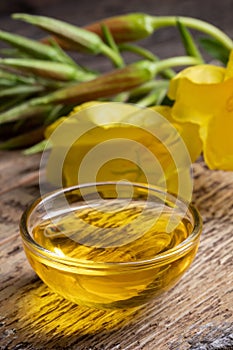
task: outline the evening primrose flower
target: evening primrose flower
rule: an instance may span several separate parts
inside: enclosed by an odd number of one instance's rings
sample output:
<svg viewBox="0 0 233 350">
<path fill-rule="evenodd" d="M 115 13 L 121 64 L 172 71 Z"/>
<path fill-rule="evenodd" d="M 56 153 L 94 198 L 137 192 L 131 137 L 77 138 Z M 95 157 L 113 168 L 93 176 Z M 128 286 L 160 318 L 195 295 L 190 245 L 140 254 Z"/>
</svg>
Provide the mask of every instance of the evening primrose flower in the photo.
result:
<svg viewBox="0 0 233 350">
<path fill-rule="evenodd" d="M 210 169 L 233 170 L 233 142 L 232 138 L 233 134 L 233 51 L 232 51 L 226 68 L 207 64 L 190 67 L 180 72 L 171 80 L 168 95 L 174 102 L 172 109 L 172 117 L 179 123 L 192 123 L 199 126 L 199 134 L 203 144 L 203 155 L 206 163 Z M 197 138 L 193 138 L 192 141 L 195 148 Z"/>
<path fill-rule="evenodd" d="M 140 108 L 133 104 L 97 101 L 91 101 L 77 106 L 68 116 L 59 119 L 47 127 L 45 137 L 53 144 L 46 168 L 46 174 L 48 182 L 61 186 L 72 186 L 78 183 L 100 181 L 119 181 L 123 179 L 132 182 L 148 183 L 163 187 L 168 191 L 179 195 L 187 200 L 191 199 L 192 181 L 190 174 L 191 156 L 193 161 L 200 154 L 201 146 L 198 155 L 196 148 L 189 153 L 187 149 L 189 142 L 181 134 L 188 134 L 189 123 L 182 123 L 182 127 L 177 127 L 171 123 L 172 118 L 169 107 Z M 198 135 L 198 131 L 192 128 L 193 137 Z"/>
<path fill-rule="evenodd" d="M 202 142 L 199 135 L 199 126 L 190 122 L 179 122 L 173 117 L 172 112 L 173 111 L 172 107 L 163 105 L 157 105 L 155 106 L 149 107 L 160 114 L 170 122 L 176 129 L 180 135 L 180 136 L 183 140 L 186 146 L 190 156 L 191 162 L 195 162 L 200 155 L 202 151 Z M 195 140 L 195 142 L 192 141 Z"/>
</svg>

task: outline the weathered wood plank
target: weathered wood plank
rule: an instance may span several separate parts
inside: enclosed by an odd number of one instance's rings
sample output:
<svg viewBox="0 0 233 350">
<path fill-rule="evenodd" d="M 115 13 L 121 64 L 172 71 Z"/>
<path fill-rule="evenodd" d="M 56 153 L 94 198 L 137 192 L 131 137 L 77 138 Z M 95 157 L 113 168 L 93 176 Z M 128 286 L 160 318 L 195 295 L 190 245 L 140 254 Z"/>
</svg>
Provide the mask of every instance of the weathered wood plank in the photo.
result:
<svg viewBox="0 0 233 350">
<path fill-rule="evenodd" d="M 35 275 L 29 266 L 22 250 L 19 236 L 1 247 L 5 264 L 1 281 L 1 338 L 2 349 L 78 349 L 82 350 L 91 349 L 125 349 L 129 350 L 154 349 L 196 349 L 202 342 L 215 340 L 221 342 L 223 337 L 229 344 L 233 326 L 233 311 L 232 307 L 233 287 L 233 261 L 232 257 L 233 237 L 232 233 L 233 195 L 233 188 L 232 173 L 209 171 L 201 164 L 195 164 L 195 192 L 194 199 L 202 213 L 205 224 L 198 254 L 192 266 L 176 287 L 161 298 L 151 303 L 146 307 L 138 311 L 109 312 L 92 310 L 77 306 L 62 299 L 50 291 Z"/>
<path fill-rule="evenodd" d="M 14 239 L 15 235 L 18 231 L 18 225 L 19 219 L 27 204 L 39 195 L 38 184 L 38 170 L 41 156 L 38 154 L 33 156 L 25 157 L 20 151 L 10 152 L 0 152 L 0 225 L 0 245 L 5 239 L 9 239 L 12 235 L 12 239 Z"/>
<path fill-rule="evenodd" d="M 0 196 L 8 192 L 13 189 L 27 184 L 34 183 L 33 182 L 38 184 L 38 171 L 40 164 L 41 155 L 37 154 L 30 156 L 25 156 L 19 151 L 6 152 L 0 151 Z"/>
</svg>

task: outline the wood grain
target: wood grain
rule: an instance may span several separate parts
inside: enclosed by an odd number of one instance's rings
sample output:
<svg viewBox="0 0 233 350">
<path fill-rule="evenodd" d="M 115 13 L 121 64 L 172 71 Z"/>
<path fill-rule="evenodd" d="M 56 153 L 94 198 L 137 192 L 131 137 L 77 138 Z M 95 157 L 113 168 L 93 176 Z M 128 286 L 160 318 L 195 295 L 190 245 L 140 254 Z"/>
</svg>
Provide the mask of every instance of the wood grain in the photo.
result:
<svg viewBox="0 0 233 350">
<path fill-rule="evenodd" d="M 25 185 L 8 192 L 6 197 L 9 201 L 8 207 L 5 202 L 1 203 L 1 213 L 5 218 L 15 206 L 15 217 L 4 224 L 7 235 L 3 232 L 4 239 L 1 246 L 1 317 L 0 321 L 1 331 L 1 349 L 78 349 L 82 350 L 91 349 L 125 349 L 129 350 L 154 349 L 202 349 L 200 344 L 210 344 L 214 341 L 232 343 L 233 319 L 232 299 L 233 295 L 233 261 L 232 257 L 233 237 L 232 233 L 233 225 L 233 173 L 208 170 L 202 162 L 194 165 L 194 200 L 202 215 L 204 222 L 204 229 L 197 257 L 189 270 L 179 283 L 172 290 L 162 297 L 139 310 L 128 310 L 107 312 L 83 308 L 64 300 L 52 292 L 37 278 L 27 262 L 23 251 L 17 225 L 20 215 L 25 205 L 25 195 L 28 200 L 35 196 L 35 191 L 31 191 L 31 184 Z M 17 197 L 17 205 L 10 201 Z"/>
</svg>

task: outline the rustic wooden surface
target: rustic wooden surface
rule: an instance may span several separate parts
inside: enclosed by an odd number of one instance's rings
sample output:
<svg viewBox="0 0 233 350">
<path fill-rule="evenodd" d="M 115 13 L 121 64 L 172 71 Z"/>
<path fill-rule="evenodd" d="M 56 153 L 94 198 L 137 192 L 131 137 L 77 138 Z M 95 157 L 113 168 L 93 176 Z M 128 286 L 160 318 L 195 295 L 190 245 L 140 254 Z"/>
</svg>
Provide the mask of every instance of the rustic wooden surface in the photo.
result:
<svg viewBox="0 0 233 350">
<path fill-rule="evenodd" d="M 32 270 L 25 257 L 20 239 L 18 225 L 22 212 L 29 202 L 39 195 L 38 182 L 39 155 L 24 157 L 20 151 L 0 152 L 0 275 L 0 350 L 43 350 L 47 349 L 90 350 L 190 350 L 233 349 L 233 260 L 232 256 L 233 244 L 233 172 L 209 171 L 202 162 L 194 164 L 194 193 L 193 200 L 201 212 L 204 222 L 204 228 L 198 253 L 192 266 L 176 287 L 160 298 L 138 311 L 105 312 L 86 309 L 63 300 L 50 291 L 39 279 Z M 27 34 L 28 27 L 23 24 L 16 24 L 9 20 L 9 14 L 13 11 L 27 11 L 32 13 L 54 15 L 60 18 L 80 25 L 99 18 L 125 12 L 142 11 L 154 14 L 181 14 L 194 16 L 209 20 L 217 24 L 233 37 L 232 13 L 233 1 L 170 1 L 159 2 L 146 0 L 122 2 L 98 1 L 96 6 L 89 2 L 69 1 L 47 1 L 25 0 L 0 3 L 1 28 Z M 173 31 L 169 30 L 146 43 L 160 52 L 162 56 L 179 53 L 180 47 Z M 35 36 L 39 33 L 30 31 L 31 36 Z"/>
</svg>

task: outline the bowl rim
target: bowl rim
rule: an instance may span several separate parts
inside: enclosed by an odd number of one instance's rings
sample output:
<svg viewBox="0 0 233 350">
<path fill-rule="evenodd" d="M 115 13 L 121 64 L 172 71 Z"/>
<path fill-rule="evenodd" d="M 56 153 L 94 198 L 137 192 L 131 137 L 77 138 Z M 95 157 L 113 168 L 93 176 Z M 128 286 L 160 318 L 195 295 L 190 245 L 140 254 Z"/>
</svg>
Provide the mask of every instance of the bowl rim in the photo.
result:
<svg viewBox="0 0 233 350">
<path fill-rule="evenodd" d="M 124 268 L 150 268 L 153 266 L 165 264 L 166 262 L 175 260 L 189 252 L 194 246 L 198 244 L 202 230 L 203 222 L 199 211 L 193 203 L 191 203 L 180 197 L 164 190 L 164 189 L 157 186 L 143 183 L 130 182 L 126 181 L 126 182 L 121 181 L 120 184 L 126 185 L 130 185 L 135 187 L 153 191 L 161 194 L 165 194 L 171 199 L 181 202 L 191 214 L 194 223 L 192 231 L 189 236 L 175 247 L 157 255 L 153 258 L 149 259 L 125 262 L 99 262 L 97 261 L 63 257 L 43 247 L 34 240 L 28 230 L 27 224 L 31 214 L 35 208 L 46 200 L 52 199 L 61 194 L 73 191 L 81 188 L 94 186 L 113 185 L 119 184 L 119 181 L 103 181 L 99 182 L 93 182 L 81 184 L 54 190 L 39 197 L 32 201 L 25 209 L 21 216 L 19 224 L 21 237 L 23 242 L 30 250 L 32 252 L 44 260 L 64 265 L 69 267 L 93 269 Z"/>
</svg>

